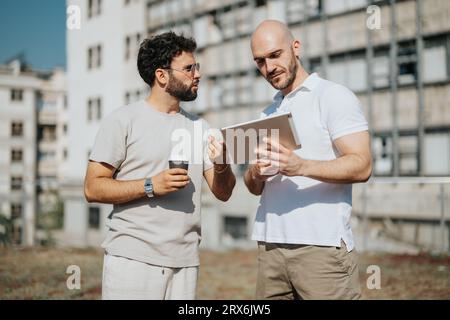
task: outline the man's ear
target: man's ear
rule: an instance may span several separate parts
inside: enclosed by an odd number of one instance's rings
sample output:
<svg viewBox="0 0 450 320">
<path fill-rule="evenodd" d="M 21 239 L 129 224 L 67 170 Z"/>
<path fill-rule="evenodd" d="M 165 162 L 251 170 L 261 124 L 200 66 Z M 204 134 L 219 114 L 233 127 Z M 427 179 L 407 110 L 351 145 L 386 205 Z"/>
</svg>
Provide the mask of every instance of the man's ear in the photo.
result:
<svg viewBox="0 0 450 320">
<path fill-rule="evenodd" d="M 301 42 L 298 40 L 294 40 L 292 43 L 292 49 L 294 53 L 295 56 L 300 59 L 300 52 Z"/>
<path fill-rule="evenodd" d="M 160 69 L 160 68 L 155 70 L 155 79 L 160 85 L 164 86 L 166 85 L 168 81 L 168 77 L 167 74 L 164 69 Z"/>
</svg>

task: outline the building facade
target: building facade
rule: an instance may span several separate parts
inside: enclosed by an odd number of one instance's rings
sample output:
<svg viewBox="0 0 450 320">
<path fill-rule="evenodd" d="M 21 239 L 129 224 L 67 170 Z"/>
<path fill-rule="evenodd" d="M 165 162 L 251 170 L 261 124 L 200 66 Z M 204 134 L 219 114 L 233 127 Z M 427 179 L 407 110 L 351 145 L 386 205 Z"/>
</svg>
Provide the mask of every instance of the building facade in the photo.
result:
<svg viewBox="0 0 450 320">
<path fill-rule="evenodd" d="M 198 44 L 197 58 L 202 67 L 202 80 L 197 101 L 184 105 L 188 110 L 201 115 L 215 128 L 256 118 L 264 107 L 270 102 L 275 92 L 258 73 L 251 56 L 250 37 L 253 30 L 264 19 L 277 19 L 288 23 L 294 34 L 302 43 L 301 61 L 307 70 L 318 73 L 323 77 L 342 84 L 354 91 L 362 101 L 371 130 L 375 176 L 450 176 L 450 112 L 448 106 L 450 99 L 450 2 L 443 0 L 400 0 L 396 1 L 336 0 L 133 0 L 124 1 L 69 0 L 67 5 L 76 5 L 82 10 L 81 30 L 69 30 L 67 35 L 69 110 L 71 129 L 69 133 L 69 173 L 65 181 L 65 229 L 61 236 L 61 242 L 72 245 L 98 245 L 104 234 L 104 220 L 110 212 L 111 206 L 89 205 L 84 201 L 82 186 L 90 149 L 102 118 L 116 108 L 146 96 L 148 90 L 137 73 L 136 56 L 139 43 L 144 38 L 164 31 L 171 30 L 193 36 Z M 220 248 L 226 246 L 254 246 L 249 237 L 258 200 L 248 193 L 241 178 L 246 166 L 239 166 L 234 168 L 239 177 L 233 197 L 225 204 L 217 202 L 206 189 L 203 196 L 203 247 Z M 361 192 L 356 186 L 355 193 Z"/>
<path fill-rule="evenodd" d="M 8 231 L 11 242 L 17 245 L 31 245 L 45 240 L 46 235 L 39 231 L 37 227 L 41 224 L 45 227 L 45 214 L 55 209 L 58 199 L 58 167 L 62 170 L 65 160 L 57 155 L 62 156 L 67 147 L 64 141 L 57 138 L 57 129 L 67 127 L 67 119 L 64 119 L 65 105 L 65 72 L 61 69 L 56 69 L 50 72 L 35 71 L 26 66 L 20 59 L 16 59 L 7 64 L 0 66 L 0 177 L 0 214 L 10 222 L 12 226 L 3 225 L 2 230 L 4 234 Z M 64 137 L 63 132 L 60 137 Z"/>
<path fill-rule="evenodd" d="M 64 232 L 57 236 L 60 245 L 86 246 L 90 245 L 98 246 L 103 238 L 105 220 L 111 210 L 111 205 L 86 204 L 83 191 L 83 182 L 91 149 L 102 119 L 117 108 L 146 96 L 148 89 L 138 75 L 136 64 L 136 56 L 140 41 L 145 38 L 145 23 L 146 1 L 132 1 L 68 0 L 67 6 L 77 6 L 81 13 L 81 29 L 67 31 L 67 51 L 68 97 L 70 126 L 68 140 L 68 170 L 61 189 L 64 199 Z"/>
</svg>

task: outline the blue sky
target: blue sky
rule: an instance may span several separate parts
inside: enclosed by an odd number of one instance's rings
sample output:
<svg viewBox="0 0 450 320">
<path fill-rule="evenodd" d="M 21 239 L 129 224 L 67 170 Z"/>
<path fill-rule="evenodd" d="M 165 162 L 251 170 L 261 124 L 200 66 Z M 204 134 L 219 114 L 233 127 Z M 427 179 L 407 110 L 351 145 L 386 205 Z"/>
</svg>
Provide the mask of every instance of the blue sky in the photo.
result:
<svg viewBox="0 0 450 320">
<path fill-rule="evenodd" d="M 20 52 L 24 52 L 26 56 L 26 60 L 36 69 L 50 69 L 56 66 L 65 66 L 66 62 L 65 51 L 65 39 L 66 25 L 65 0 L 0 0 L 0 64 L 4 63 L 9 58 Z"/>
</svg>

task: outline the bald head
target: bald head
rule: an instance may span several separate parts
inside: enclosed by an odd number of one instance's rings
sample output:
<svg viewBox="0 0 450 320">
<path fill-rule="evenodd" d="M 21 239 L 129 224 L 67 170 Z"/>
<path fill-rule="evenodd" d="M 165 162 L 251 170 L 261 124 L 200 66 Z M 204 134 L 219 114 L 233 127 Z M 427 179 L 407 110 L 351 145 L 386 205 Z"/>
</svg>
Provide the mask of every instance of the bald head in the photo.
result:
<svg viewBox="0 0 450 320">
<path fill-rule="evenodd" d="M 253 50 L 255 46 L 262 44 L 270 43 L 274 45 L 282 46 L 290 46 L 294 40 L 294 38 L 291 32 L 285 24 L 279 21 L 275 20 L 266 20 L 260 23 L 252 35 L 251 44 Z"/>
<path fill-rule="evenodd" d="M 251 41 L 251 48 L 254 60 L 260 72 L 264 77 L 273 87 L 286 93 L 290 91 L 297 78 L 299 70 L 302 70 L 298 58 L 300 55 L 300 42 L 294 38 L 291 32 L 285 24 L 279 21 L 273 20 L 265 20 L 257 27 L 252 36 Z"/>
</svg>

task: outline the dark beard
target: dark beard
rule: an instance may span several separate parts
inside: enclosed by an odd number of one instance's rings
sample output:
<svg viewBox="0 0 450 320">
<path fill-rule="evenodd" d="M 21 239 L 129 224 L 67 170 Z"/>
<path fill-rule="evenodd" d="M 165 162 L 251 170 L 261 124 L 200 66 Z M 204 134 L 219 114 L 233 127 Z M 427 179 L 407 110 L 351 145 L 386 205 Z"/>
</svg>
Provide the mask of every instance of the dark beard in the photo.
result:
<svg viewBox="0 0 450 320">
<path fill-rule="evenodd" d="M 279 90 L 283 90 L 292 85 L 292 84 L 295 80 L 296 75 L 298 70 L 298 67 L 296 63 L 296 58 L 294 54 L 293 53 L 292 58 L 288 67 L 289 76 L 286 80 L 286 81 L 278 85 L 271 82 L 272 86 L 277 89 Z"/>
<path fill-rule="evenodd" d="M 192 101 L 196 99 L 197 97 L 197 92 L 194 92 L 191 87 L 186 85 L 179 80 L 174 77 L 170 74 L 168 86 L 166 87 L 165 91 L 174 97 L 181 101 Z"/>
</svg>

